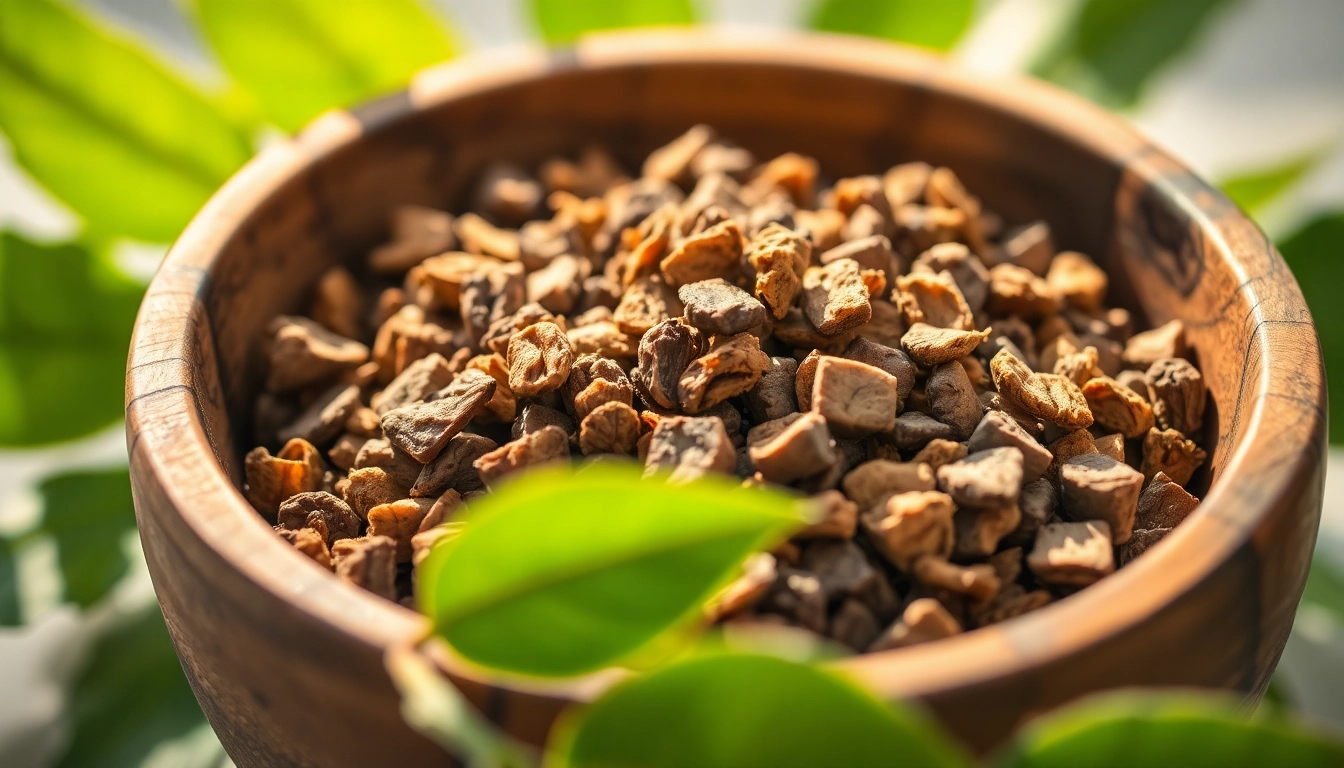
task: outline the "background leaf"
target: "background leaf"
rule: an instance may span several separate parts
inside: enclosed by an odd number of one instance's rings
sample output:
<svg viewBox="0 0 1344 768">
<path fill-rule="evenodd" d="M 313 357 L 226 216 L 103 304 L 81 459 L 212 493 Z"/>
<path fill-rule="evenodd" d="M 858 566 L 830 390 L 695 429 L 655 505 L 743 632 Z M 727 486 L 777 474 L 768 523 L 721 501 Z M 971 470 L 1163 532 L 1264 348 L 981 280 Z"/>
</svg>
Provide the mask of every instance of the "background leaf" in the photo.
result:
<svg viewBox="0 0 1344 768">
<path fill-rule="evenodd" d="M 531 0 L 532 15 L 545 41 L 553 46 L 572 43 L 584 34 L 604 30 L 638 27 L 693 24 L 697 18 L 690 0 Z"/>
<path fill-rule="evenodd" d="M 1120 693 L 1093 698 L 1049 716 L 1029 726 L 999 764 L 1003 768 L 1101 768 L 1119 765 L 1178 765 L 1187 768 L 1264 765 L 1307 767 L 1344 765 L 1344 745 L 1271 720 L 1248 720 L 1237 715 L 1234 703 L 1213 697 L 1185 694 Z"/>
<path fill-rule="evenodd" d="M 202 28 L 228 72 L 254 95 L 265 114 L 281 128 L 294 132 L 323 110 L 350 106 L 404 86 L 417 69 L 453 57 L 455 48 L 442 25 L 415 0 L 195 0 Z"/>
<path fill-rule="evenodd" d="M 0 537 L 0 627 L 9 627 L 20 626 L 22 619 L 21 605 L 19 599 L 16 567 L 13 544 L 9 539 Z"/>
<path fill-rule="evenodd" d="M 128 570 L 129 564 L 121 543 L 126 533 L 134 530 L 136 524 L 127 469 L 121 468 L 113 470 L 72 472 L 49 477 L 40 484 L 39 491 L 43 501 L 43 516 L 40 529 L 53 537 L 65 587 L 65 599 L 87 608 L 108 593 Z"/>
<path fill-rule="evenodd" d="M 1344 442 L 1344 391 L 1344 304 L 1338 296 L 1341 245 L 1344 241 L 1344 210 L 1319 216 L 1279 243 L 1278 248 L 1291 268 L 1310 308 L 1322 346 L 1327 370 L 1335 372 L 1327 378 L 1328 396 L 1332 413 L 1329 422 L 1329 439 L 1332 444 Z"/>
<path fill-rule="evenodd" d="M 1230 178 L 1222 182 L 1220 186 L 1226 194 L 1244 210 L 1253 214 L 1276 198 L 1296 183 L 1301 177 L 1313 167 L 1319 158 L 1317 154 L 1311 154 L 1290 161 L 1281 165 Z"/>
<path fill-rule="evenodd" d="M 433 619 L 437 631 L 460 653 L 479 664 L 524 674 L 564 676 L 583 673 L 617 661 L 693 615 L 751 552 L 766 547 L 801 524 L 806 508 L 778 492 L 743 488 L 727 480 L 711 478 L 680 486 L 663 485 L 661 479 L 641 480 L 639 467 L 631 465 L 591 465 L 577 472 L 567 467 L 532 472 L 473 504 L 462 534 L 436 549 L 419 568 L 420 608 Z"/>
<path fill-rule="evenodd" d="M 557 742 L 558 764 L 580 768 L 587 766 L 730 766 L 738 768 L 753 766 L 966 766 L 970 763 L 931 725 L 902 706 L 887 706 L 850 682 L 816 668 L 768 656 L 726 654 L 691 659 L 622 684 L 565 724 Z"/>
<path fill-rule="evenodd" d="M 976 0 L 837 0 L 823 0 L 817 6 L 810 23 L 811 28 L 826 31 L 862 35 L 911 44 L 942 51 L 950 49 L 968 29 L 975 14 Z"/>
<path fill-rule="evenodd" d="M 1138 99 L 1144 86 L 1156 72 L 1192 46 L 1206 23 L 1222 8 L 1233 4 L 1230 0 L 1085 0 L 1070 24 L 1032 68 L 1034 74 L 1062 85 L 1106 106 L 1116 108 L 1132 106 Z"/>
<path fill-rule="evenodd" d="M 147 56 L 140 48 L 114 37 L 52 0 L 0 0 L 0 127 L 12 143 L 14 156 L 36 179 L 98 229 L 149 241 L 170 242 L 215 189 L 251 156 L 251 145 L 241 131 L 218 114 L 210 101 Z"/>
<path fill-rule="evenodd" d="M 144 289 L 102 258 L 75 244 L 48 246 L 34 244 L 8 233 L 0 233 L 0 445 L 33 445 L 74 438 L 116 422 L 123 416 L 125 362 L 134 318 Z"/>
<path fill-rule="evenodd" d="M 150 605 L 102 637 L 94 648 L 72 693 L 70 710 L 72 733 L 70 748 L 58 764 L 60 768 L 81 768 L 85 766 L 136 766 L 170 740 L 188 739 L 195 742 L 195 732 L 206 722 L 178 662 L 157 605 Z M 202 761 L 196 765 L 217 765 L 220 753 L 197 748 L 176 753 L 180 756 L 191 755 Z M 173 765 L 192 768 L 190 764 L 178 760 Z"/>
</svg>

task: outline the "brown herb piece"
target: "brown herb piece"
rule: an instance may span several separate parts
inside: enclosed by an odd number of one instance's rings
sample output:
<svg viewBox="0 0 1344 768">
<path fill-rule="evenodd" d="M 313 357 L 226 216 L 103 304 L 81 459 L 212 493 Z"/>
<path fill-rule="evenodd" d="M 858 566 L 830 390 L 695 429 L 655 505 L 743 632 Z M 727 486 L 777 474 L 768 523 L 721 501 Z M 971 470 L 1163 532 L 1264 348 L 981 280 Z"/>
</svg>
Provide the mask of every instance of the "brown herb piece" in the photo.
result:
<svg viewBox="0 0 1344 768">
<path fill-rule="evenodd" d="M 444 494 L 446 489 L 464 492 L 483 488 L 483 481 L 474 465 L 475 461 L 498 447 L 495 441 L 484 436 L 470 433 L 462 433 L 453 437 L 434 459 L 423 466 L 410 488 L 410 497 L 435 497 Z"/>
<path fill-rule="evenodd" d="M 1179 484 L 1174 481 L 1164 473 L 1158 471 L 1146 485 L 1139 497 L 1134 525 L 1135 534 L 1144 529 L 1173 528 L 1184 520 L 1199 504 L 1199 500 L 1190 494 Z"/>
<path fill-rule="evenodd" d="M 320 490 L 324 470 L 319 452 L 307 441 L 300 439 L 292 439 L 285 444 L 278 454 L 272 456 L 265 447 L 258 447 L 249 452 L 244 458 L 245 488 L 249 501 L 266 516 L 274 517 L 283 501 L 296 494 Z"/>
<path fill-rule="evenodd" d="M 754 466 L 766 479 L 776 483 L 785 484 L 825 472 L 836 464 L 839 458 L 826 421 L 818 414 L 808 413 L 800 415 L 770 439 L 749 446 L 749 454 Z"/>
<path fill-rule="evenodd" d="M 1086 428 L 1092 424 L 1093 417 L 1081 390 L 1070 380 L 1062 376 L 1032 372 L 1023 362 L 1005 350 L 1001 350 L 991 361 L 991 370 L 995 386 L 1001 395 L 1017 407 L 1031 415 L 1069 429 Z"/>
<path fill-rule="evenodd" d="M 633 453 L 640 434 L 640 421 L 637 413 L 627 402 L 611 401 L 599 405 L 582 418 L 579 431 L 579 445 L 583 455 L 591 455 L 601 453 L 628 455 Z"/>
<path fill-rule="evenodd" d="M 735 276 L 741 258 L 744 238 L 736 220 L 728 219 L 682 241 L 659 265 L 668 285 L 676 287 L 711 279 Z"/>
<path fill-rule="evenodd" d="M 670 472 L 669 481 L 675 483 L 687 482 L 697 479 L 707 472 L 732 473 L 736 463 L 736 453 L 720 419 L 712 417 L 689 417 L 671 416 L 660 419 L 653 431 L 646 459 L 646 476 L 661 471 Z"/>
<path fill-rule="evenodd" d="M 1120 545 L 1127 541 L 1133 528 L 1139 495 L 1145 479 L 1139 472 L 1121 462 L 1099 453 L 1075 456 L 1060 467 L 1061 505 L 1064 518 L 1074 520 L 1102 520 L 1107 522 L 1114 542 Z"/>
<path fill-rule="evenodd" d="M 1206 395 L 1206 389 L 1202 376 L 1197 369 L 1186 360 L 1179 358 L 1166 358 L 1154 362 L 1147 370 L 1146 376 L 1151 385 L 1153 397 L 1152 411 L 1158 425 L 1164 429 L 1172 429 L 1187 435 L 1197 434 L 1202 426 Z"/>
<path fill-rule="evenodd" d="M 651 275 L 638 279 L 627 288 L 613 314 L 614 320 L 620 331 L 635 336 L 641 336 L 655 325 L 669 318 L 680 316 L 683 312 L 683 308 L 674 290 L 665 283 L 660 275 Z"/>
<path fill-rule="evenodd" d="M 1114 571 L 1114 561 L 1109 526 L 1105 521 L 1090 520 L 1082 522 L 1049 524 L 1042 527 L 1037 536 L 1035 545 L 1027 560 L 1028 566 L 1039 580 L 1047 584 L 1065 586 L 1088 586 Z"/>
<path fill-rule="evenodd" d="M 423 463 L 431 461 L 451 438 L 455 435 L 489 402 L 497 386 L 496 381 L 487 374 L 474 370 L 467 370 L 458 376 L 453 383 L 432 395 L 432 400 L 395 409 L 385 414 L 382 419 L 382 426 L 387 437 L 393 444 Z"/>
<path fill-rule="evenodd" d="M 927 366 L 931 366 L 952 361 L 969 354 L 988 338 L 989 331 L 966 331 L 937 327 L 923 323 L 916 323 L 910 327 L 901 339 L 901 346 L 915 361 Z"/>
<path fill-rule="evenodd" d="M 1082 392 L 1097 425 L 1119 432 L 1127 438 L 1143 436 L 1154 424 L 1153 410 L 1140 394 L 1108 377 L 1099 377 L 1091 380 L 1082 386 Z"/>
<path fill-rule="evenodd" d="M 1126 342 L 1122 356 L 1122 361 L 1126 366 L 1145 370 L 1158 361 L 1170 358 L 1184 358 L 1187 352 L 1184 324 L 1179 320 L 1173 320 L 1157 328 L 1136 334 Z"/>
<path fill-rule="evenodd" d="M 821 267 L 808 268 L 804 273 L 802 308 L 807 319 L 820 333 L 832 336 L 863 324 L 871 320 L 872 312 L 869 303 L 869 292 L 857 262 L 847 259 L 841 259 Z"/>
<path fill-rule="evenodd" d="M 874 642 L 869 646 L 868 651 L 873 652 L 905 647 L 946 638 L 958 634 L 962 631 L 962 627 L 940 602 L 933 598 L 921 598 L 912 601 L 905 609 L 900 619 L 884 630 Z"/>
<path fill-rule="evenodd" d="M 373 536 L 386 536 L 395 542 L 396 549 L 395 556 L 398 563 L 410 562 L 412 552 L 411 539 L 420 529 L 421 522 L 436 501 L 432 499 L 421 498 L 417 499 L 403 499 L 373 507 L 368 513 L 368 535 Z"/>
<path fill-rule="evenodd" d="M 792 230 L 779 224 L 771 224 L 755 236 L 749 245 L 745 254 L 747 262 L 756 272 L 754 292 L 778 320 L 783 318 L 802 287 L 803 276 L 811 259 L 812 247 L 809 241 Z"/>
<path fill-rule="evenodd" d="M 289 426 L 279 431 L 278 438 L 285 443 L 293 439 L 302 439 L 314 444 L 325 444 L 344 431 L 347 419 L 360 405 L 360 387 L 337 384 L 326 390 Z"/>
<path fill-rule="evenodd" d="M 953 516 L 956 509 L 950 496 L 936 491 L 908 491 L 889 496 L 883 504 L 873 507 L 861 517 L 865 533 L 878 551 L 901 571 L 910 572 L 917 560 L 925 556 L 945 559 L 951 554 L 954 540 Z"/>
<path fill-rule="evenodd" d="M 684 305 L 687 322 L 708 334 L 731 335 L 744 332 L 766 321 L 767 313 L 764 305 L 744 291 L 721 278 L 687 284 L 680 287 L 678 295 Z"/>
<path fill-rule="evenodd" d="M 1023 429 L 1018 422 L 1008 415 L 1000 411 L 987 411 L 967 442 L 967 449 L 971 452 L 979 452 L 999 447 L 1014 447 L 1021 451 L 1023 458 L 1023 482 L 1030 483 L 1041 477 L 1052 463 L 1052 454 Z"/>
<path fill-rule="evenodd" d="M 273 392 L 293 391 L 330 378 L 363 364 L 369 357 L 369 349 L 364 345 L 334 333 L 308 318 L 291 316 L 279 316 L 268 327 L 271 336 L 267 388 Z"/>
<path fill-rule="evenodd" d="M 818 362 L 812 390 L 810 409 L 824 417 L 832 432 L 842 438 L 857 438 L 893 429 L 899 403 L 896 378 L 877 368 L 856 361 L 832 357 L 822 357 Z"/>
<path fill-rule="evenodd" d="M 745 333 L 730 337 L 713 337 L 709 351 L 689 364 L 678 380 L 677 389 L 678 403 L 683 411 L 693 414 L 707 410 L 729 398 L 750 390 L 770 366 L 770 358 L 761 350 L 759 340 L 753 335 Z"/>
<path fill-rule="evenodd" d="M 519 470 L 569 458 L 569 439 L 563 430 L 553 426 L 548 426 L 535 432 L 526 434 L 479 457 L 473 463 L 482 481 L 488 486 L 508 474 Z"/>
<path fill-rule="evenodd" d="M 394 540 L 385 536 L 366 536 L 366 537 L 342 539 L 332 546 L 332 556 L 336 575 L 343 580 L 386 599 L 395 601 L 396 554 L 397 546 Z"/>
<path fill-rule="evenodd" d="M 1104 301 L 1108 285 L 1107 275 L 1089 258 L 1083 254 L 1071 251 L 1064 251 L 1057 254 L 1050 264 L 1046 279 L 1051 288 L 1071 306 L 1082 311 L 1089 312 L 1100 309 Z"/>
<path fill-rule="evenodd" d="M 951 274 L 945 271 L 934 274 L 926 272 L 913 273 L 895 278 L 897 290 L 892 299 L 902 310 L 908 325 L 926 324 L 939 328 L 947 328 L 964 331 L 974 330 L 974 321 L 971 310 Z"/>
<path fill-rule="evenodd" d="M 1141 470 L 1145 479 L 1151 479 L 1161 472 L 1165 474 L 1178 484 L 1184 486 L 1207 457 L 1207 453 L 1175 430 L 1160 430 L 1155 428 L 1150 430 L 1144 438 Z"/>
<path fill-rule="evenodd" d="M 954 361 L 933 366 L 925 386 L 925 391 L 933 417 L 952 427 L 952 440 L 968 439 L 981 419 L 984 409 L 963 366 Z"/>
<path fill-rule="evenodd" d="M 318 532 L 327 546 L 341 539 L 359 536 L 360 520 L 346 503 L 331 494 L 319 491 L 296 494 L 284 501 L 280 506 L 277 518 L 278 527 L 293 530 L 308 528 Z"/>
</svg>

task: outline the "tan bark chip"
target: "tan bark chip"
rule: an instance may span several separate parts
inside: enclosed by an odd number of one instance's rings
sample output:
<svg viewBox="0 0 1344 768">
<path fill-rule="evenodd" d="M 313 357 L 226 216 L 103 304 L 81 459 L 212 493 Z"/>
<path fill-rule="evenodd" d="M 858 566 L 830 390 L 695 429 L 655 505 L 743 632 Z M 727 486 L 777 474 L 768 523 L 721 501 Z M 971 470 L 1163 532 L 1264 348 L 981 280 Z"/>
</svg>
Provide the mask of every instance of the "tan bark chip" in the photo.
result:
<svg viewBox="0 0 1344 768">
<path fill-rule="evenodd" d="M 754 466 L 769 481 L 782 484 L 786 484 L 822 473 L 834 466 L 840 459 L 826 422 L 819 414 L 807 413 L 794 420 L 769 439 L 750 446 L 748 452 Z"/>
<path fill-rule="evenodd" d="M 889 432 L 894 428 L 897 409 L 900 404 L 897 392 L 898 381 L 895 377 L 873 366 L 842 358 L 824 357 L 819 360 L 813 384 L 810 409 L 824 417 L 832 432 L 840 437 L 854 439 L 881 432 Z"/>
<path fill-rule="evenodd" d="M 1049 524 L 1042 527 L 1037 536 L 1034 547 L 1027 560 L 1028 566 L 1038 579 L 1047 584 L 1063 586 L 1087 586 L 1112 573 L 1115 567 L 1112 542 L 1108 523 L 1102 521 L 1078 522 Z"/>
<path fill-rule="evenodd" d="M 872 312 L 869 300 L 869 290 L 863 278 L 858 263 L 850 259 L 840 259 L 824 266 L 808 268 L 804 273 L 802 306 L 805 316 L 821 334 L 832 336 L 865 324 L 872 318 Z"/>
<path fill-rule="evenodd" d="M 383 415 L 382 424 L 385 434 L 392 443 L 422 463 L 430 462 L 451 438 L 460 432 L 473 417 L 483 409 L 495 393 L 497 382 L 488 374 L 474 370 L 466 370 L 447 387 L 432 394 L 433 400 L 401 407 Z"/>
<path fill-rule="evenodd" d="M 1066 520 L 1102 520 L 1108 523 L 1114 543 L 1121 544 L 1128 540 L 1134 525 L 1138 501 L 1144 481 L 1142 474 L 1125 464 L 1101 453 L 1073 457 L 1060 467 L 1061 511 Z"/>
<path fill-rule="evenodd" d="M 989 337 L 989 331 L 962 330 L 946 328 L 940 328 L 921 322 L 911 326 L 901 339 L 901 347 L 917 362 L 926 366 L 936 365 L 952 361 L 970 354 Z"/>
<path fill-rule="evenodd" d="M 991 361 L 991 371 L 995 385 L 1000 395 L 1028 414 L 1068 429 L 1078 429 L 1092 426 L 1093 417 L 1082 391 L 1070 379 L 1052 374 L 1034 373 L 1026 364 L 1006 350 L 1000 350 Z"/>
</svg>

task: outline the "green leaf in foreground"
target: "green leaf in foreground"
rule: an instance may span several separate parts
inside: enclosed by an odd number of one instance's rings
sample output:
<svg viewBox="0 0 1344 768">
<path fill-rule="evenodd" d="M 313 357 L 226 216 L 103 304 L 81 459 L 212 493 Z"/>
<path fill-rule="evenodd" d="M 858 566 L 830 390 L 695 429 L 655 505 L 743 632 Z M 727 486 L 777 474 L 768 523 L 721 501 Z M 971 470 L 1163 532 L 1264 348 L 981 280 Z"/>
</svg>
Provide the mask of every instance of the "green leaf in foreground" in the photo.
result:
<svg viewBox="0 0 1344 768">
<path fill-rule="evenodd" d="M 1131 106 L 1137 101 L 1145 85 L 1156 72 L 1192 46 L 1201 30 L 1220 8 L 1232 4 L 1228 0 L 1084 0 L 1072 21 L 1032 68 L 1033 74 L 1055 82 L 1109 107 L 1120 108 Z"/>
<path fill-rule="evenodd" d="M 1344 745 L 1278 722 L 1247 719 L 1238 715 L 1233 702 L 1210 696 L 1193 694 L 1120 693 L 1098 697 L 1048 716 L 1028 727 L 998 765 L 1002 768 L 1103 768 L 1120 765 L 1145 766 L 1171 765 L 1186 768 L 1223 768 L 1227 766 L 1292 766 L 1300 768 L 1344 765 Z"/>
<path fill-rule="evenodd" d="M 545 41 L 553 45 L 569 44 L 589 32 L 626 28 L 694 24 L 695 12 L 690 0 L 531 0 L 533 17 Z"/>
<path fill-rule="evenodd" d="M 809 507 L 774 491 L 741 487 L 727 479 L 711 478 L 680 486 L 666 485 L 661 478 L 642 480 L 637 465 L 594 464 L 578 471 L 565 467 L 530 472 L 473 504 L 463 533 L 434 550 L 418 571 L 420 608 L 433 619 L 436 631 L 462 655 L 481 665 L 526 675 L 563 676 L 584 673 L 621 660 L 670 629 L 684 625 L 751 552 L 768 547 L 803 523 Z"/>
<path fill-rule="evenodd" d="M 1339 296 L 1339 266 L 1341 245 L 1344 241 L 1344 211 L 1337 211 L 1316 218 L 1279 243 L 1278 247 L 1294 274 L 1308 304 L 1321 342 L 1327 371 L 1334 372 L 1326 378 L 1331 412 L 1329 422 L 1329 441 L 1335 444 L 1344 443 L 1344 373 L 1344 305 Z"/>
<path fill-rule="evenodd" d="M 76 244 L 37 245 L 7 233 L 0 233 L 0 446 L 33 445 L 75 438 L 116 422 L 123 416 L 125 362 L 134 319 L 144 288 L 123 275 L 105 259 Z"/>
<path fill-rule="evenodd" d="M 0 129 L 9 137 L 15 157 L 38 181 L 95 226 L 109 232 L 155 242 L 170 242 L 219 185 L 252 155 L 249 139 L 219 114 L 209 100 L 153 60 L 139 48 L 91 24 L 80 15 L 51 0 L 0 0 Z"/>
<path fill-rule="evenodd" d="M 199 729 L 206 723 L 180 666 L 157 606 L 151 604 L 101 638 L 85 664 L 85 670 L 72 692 L 68 713 L 71 723 L 71 745 L 58 765 L 62 768 L 141 765 L 150 754 L 163 754 L 169 740 L 198 742 Z M 211 751 L 196 743 L 190 753 L 201 761 L 195 765 L 216 765 L 222 750 Z M 167 764 L 189 768 L 185 762 L 174 761 Z"/>
<path fill-rule="evenodd" d="M 1259 209 L 1271 202 L 1293 185 L 1317 163 L 1318 156 L 1313 154 L 1297 158 L 1281 165 L 1230 178 L 1221 183 L 1221 187 L 1228 196 L 1244 210 L 1253 214 Z"/>
<path fill-rule="evenodd" d="M 325 109 L 350 106 L 404 86 L 415 71 L 454 56 L 454 46 L 443 26 L 416 0 L 336 0 L 194 0 L 203 30 L 230 75 L 254 95 L 264 112 L 281 128 L 294 132 Z"/>
<path fill-rule="evenodd" d="M 937 3 L 926 0 L 822 0 L 817 6 L 810 23 L 811 28 L 826 31 L 862 35 L 910 44 L 941 51 L 950 49 L 968 29 L 975 14 L 976 0 L 941 0 Z"/>
<path fill-rule="evenodd" d="M 48 477 L 38 486 L 43 502 L 43 516 L 40 529 L 54 538 L 60 568 L 65 586 L 65 599 L 87 608 L 109 592 L 129 569 L 127 557 L 122 547 L 122 538 L 136 527 L 128 471 L 124 468 L 102 471 L 79 471 Z"/>
<path fill-rule="evenodd" d="M 553 737 L 555 765 L 576 768 L 607 766 L 683 766 L 748 768 L 754 766 L 774 768 L 828 766 L 966 766 L 970 763 L 942 738 L 936 728 L 902 706 L 888 706 L 850 682 L 820 669 L 772 657 L 730 654 L 706 656 L 682 662 L 621 685 L 562 725 L 558 739 Z"/>
</svg>

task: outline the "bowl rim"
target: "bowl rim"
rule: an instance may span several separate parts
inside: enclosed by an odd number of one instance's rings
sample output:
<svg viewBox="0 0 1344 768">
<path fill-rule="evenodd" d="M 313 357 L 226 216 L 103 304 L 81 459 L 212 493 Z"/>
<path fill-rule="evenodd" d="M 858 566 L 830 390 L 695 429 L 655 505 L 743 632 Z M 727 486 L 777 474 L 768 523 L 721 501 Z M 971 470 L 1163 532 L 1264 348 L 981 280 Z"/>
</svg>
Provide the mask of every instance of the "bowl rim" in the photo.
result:
<svg viewBox="0 0 1344 768">
<path fill-rule="evenodd" d="M 196 391 L 202 381 L 188 360 L 211 360 L 214 351 L 202 302 L 212 266 L 237 226 L 291 178 L 378 127 L 471 94 L 568 71 L 679 63 L 765 64 L 903 81 L 988 105 L 1105 157 L 1185 211 L 1238 277 L 1250 310 L 1248 350 L 1260 354 L 1260 377 L 1242 383 L 1244 396 L 1253 398 L 1244 436 L 1195 514 L 1142 557 L 1081 593 L 1019 617 L 934 643 L 833 661 L 834 668 L 857 677 L 883 697 L 913 697 L 974 686 L 1023 674 L 1051 659 L 1080 654 L 1169 604 L 1228 561 L 1322 458 L 1325 394 L 1322 374 L 1290 387 L 1273 374 L 1273 362 L 1299 369 L 1303 351 L 1320 358 L 1320 350 L 1278 350 L 1266 330 L 1279 320 L 1259 315 L 1263 288 L 1275 286 L 1310 329 L 1310 315 L 1282 259 L 1250 220 L 1234 208 L 1233 225 L 1260 235 L 1257 240 L 1229 236 L 1227 218 L 1215 221 L 1212 208 L 1226 215 L 1227 199 L 1117 117 L 1051 86 L 1021 77 L 987 77 L 925 52 L 861 38 L 801 32 L 742 33 L 700 28 L 612 33 L 585 38 L 572 48 L 550 51 L 534 45 L 496 49 L 430 67 L 418 73 L 405 91 L 349 111 L 335 110 L 319 116 L 297 136 L 265 148 L 217 191 L 173 245 L 147 291 L 135 328 L 127 374 L 127 437 L 133 472 L 153 472 L 181 522 L 247 579 L 337 633 L 377 649 L 415 642 L 428 630 L 427 618 L 333 578 L 277 538 L 229 479 L 210 444 Z M 598 695 L 612 680 L 611 670 L 578 679 L 543 681 L 488 674 L 451 655 L 443 662 L 450 674 L 482 684 L 583 701 Z M 1266 428 L 1269 400 L 1301 422 L 1306 426 L 1286 436 Z M 1270 268 L 1255 275 L 1248 265 L 1268 259 Z M 1173 168 L 1186 174 L 1178 186 L 1167 178 Z"/>
</svg>

